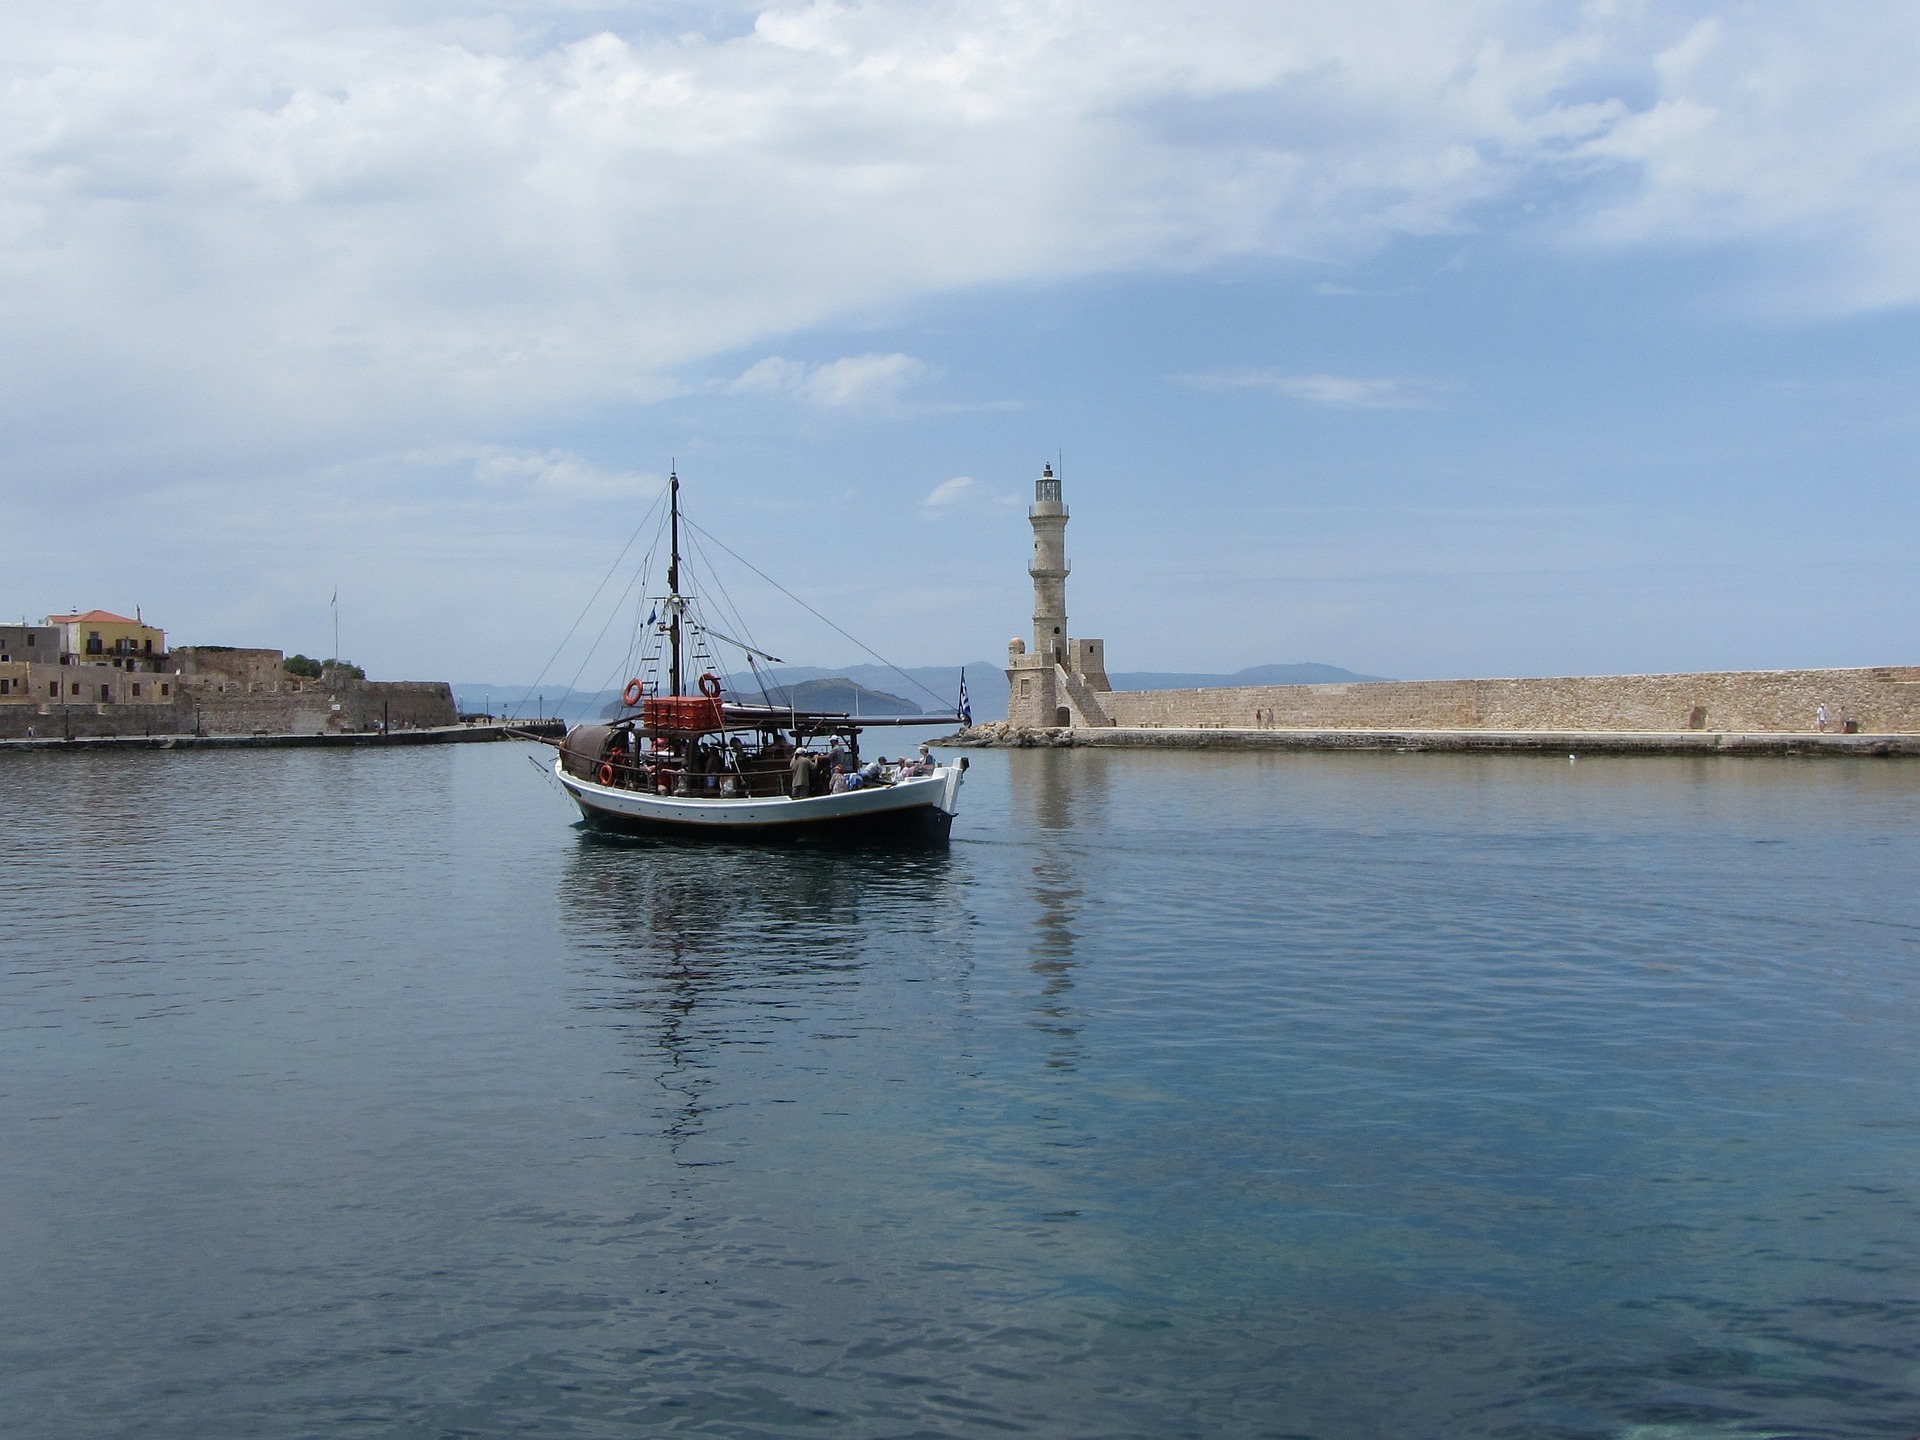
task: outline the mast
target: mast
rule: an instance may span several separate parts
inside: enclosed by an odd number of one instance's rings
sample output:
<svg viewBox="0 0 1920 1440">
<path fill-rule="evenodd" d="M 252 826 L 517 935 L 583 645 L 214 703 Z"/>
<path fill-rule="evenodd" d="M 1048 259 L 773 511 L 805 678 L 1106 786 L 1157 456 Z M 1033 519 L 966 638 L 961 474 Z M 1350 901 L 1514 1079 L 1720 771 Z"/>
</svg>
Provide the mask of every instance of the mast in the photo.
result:
<svg viewBox="0 0 1920 1440">
<path fill-rule="evenodd" d="M 671 640 L 670 693 L 675 697 L 682 695 L 682 641 L 679 596 L 679 520 L 678 503 L 679 483 L 676 471 L 670 471 L 671 544 L 668 574 L 670 631 Z"/>
</svg>

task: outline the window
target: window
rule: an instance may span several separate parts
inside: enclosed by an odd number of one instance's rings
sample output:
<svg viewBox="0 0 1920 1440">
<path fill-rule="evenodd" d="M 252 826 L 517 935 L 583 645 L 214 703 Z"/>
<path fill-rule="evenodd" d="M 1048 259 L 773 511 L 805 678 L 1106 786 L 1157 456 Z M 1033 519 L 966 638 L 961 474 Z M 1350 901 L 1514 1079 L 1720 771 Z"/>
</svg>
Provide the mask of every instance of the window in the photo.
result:
<svg viewBox="0 0 1920 1440">
<path fill-rule="evenodd" d="M 36 643 L 36 637 L 31 633 L 26 634 L 26 645 L 30 648 L 34 647 Z"/>
<path fill-rule="evenodd" d="M 160 687 L 160 692 L 162 697 L 166 697 L 170 695 L 170 683 L 162 683 Z"/>
<path fill-rule="evenodd" d="M 77 697 L 81 691 L 81 685 L 77 682 L 71 683 L 71 695 Z"/>
<path fill-rule="evenodd" d="M 58 682 L 50 682 L 48 689 L 49 697 L 58 697 L 60 691 Z"/>
<path fill-rule="evenodd" d="M 103 653 L 104 648 L 101 636 L 98 631 L 93 631 L 89 633 L 85 649 L 87 654 L 96 655 Z"/>
<path fill-rule="evenodd" d="M 142 688 L 140 683 L 134 683 L 131 687 L 131 693 L 133 697 L 137 698 L 141 696 Z"/>
<path fill-rule="evenodd" d="M 1023 699 L 1031 697 L 1031 679 L 1023 677 L 1020 682 L 1020 694 Z"/>
<path fill-rule="evenodd" d="M 11 681 L 0 677 L 0 695 L 5 695 L 10 693 Z"/>
<path fill-rule="evenodd" d="M 105 704 L 111 700 L 111 686 L 104 683 L 100 685 L 100 701 Z"/>
</svg>

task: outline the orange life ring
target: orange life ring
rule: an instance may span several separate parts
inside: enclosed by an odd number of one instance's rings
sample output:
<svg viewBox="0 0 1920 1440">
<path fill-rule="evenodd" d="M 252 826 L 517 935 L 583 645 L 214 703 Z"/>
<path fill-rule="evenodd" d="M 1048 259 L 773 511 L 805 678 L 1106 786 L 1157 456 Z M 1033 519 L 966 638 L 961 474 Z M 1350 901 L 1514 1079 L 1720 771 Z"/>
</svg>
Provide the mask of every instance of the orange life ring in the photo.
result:
<svg viewBox="0 0 1920 1440">
<path fill-rule="evenodd" d="M 600 783 L 605 786 L 611 786 L 615 779 L 615 769 L 611 761 L 603 761 L 599 769 L 598 775 Z"/>
<path fill-rule="evenodd" d="M 710 699 L 718 699 L 722 692 L 721 681 L 711 672 L 705 672 L 699 678 L 698 685 L 702 694 Z"/>
<path fill-rule="evenodd" d="M 623 691 L 622 697 L 624 705 L 631 707 L 639 704 L 645 692 L 645 688 L 642 681 L 638 677 L 629 680 Z"/>
</svg>

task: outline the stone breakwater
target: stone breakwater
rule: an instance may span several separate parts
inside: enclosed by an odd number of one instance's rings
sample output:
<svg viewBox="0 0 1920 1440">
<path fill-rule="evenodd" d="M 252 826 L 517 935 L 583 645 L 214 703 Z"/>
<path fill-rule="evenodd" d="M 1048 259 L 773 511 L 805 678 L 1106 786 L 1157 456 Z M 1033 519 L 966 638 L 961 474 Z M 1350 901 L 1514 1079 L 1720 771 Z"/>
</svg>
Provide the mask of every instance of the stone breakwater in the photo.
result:
<svg viewBox="0 0 1920 1440">
<path fill-rule="evenodd" d="M 1105 691 L 1095 695 L 1102 723 L 1052 728 L 986 724 L 965 732 L 953 743 L 979 745 L 1108 745 L 1246 748 L 1605 751 L 1640 753 L 1749 753 L 1920 754 L 1920 666 L 1547 678 L 1382 682 L 1153 691 Z"/>
<path fill-rule="evenodd" d="M 1416 752 L 1490 752 L 1566 754 L 1920 757 L 1920 735 L 1585 731 L 1542 731 L 1522 732 L 1392 729 L 1298 730 L 1202 728 L 1074 728 L 1034 729 L 995 723 L 957 732 L 937 743 L 962 748 L 1001 748 L 1088 747 L 1200 750 L 1332 750 Z"/>
</svg>

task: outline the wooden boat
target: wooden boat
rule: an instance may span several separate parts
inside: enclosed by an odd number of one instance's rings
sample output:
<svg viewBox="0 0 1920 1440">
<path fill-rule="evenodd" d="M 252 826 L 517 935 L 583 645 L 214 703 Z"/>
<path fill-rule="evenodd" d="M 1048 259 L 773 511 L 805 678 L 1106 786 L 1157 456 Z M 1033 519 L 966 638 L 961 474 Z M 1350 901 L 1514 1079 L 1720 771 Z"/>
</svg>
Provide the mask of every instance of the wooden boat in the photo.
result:
<svg viewBox="0 0 1920 1440">
<path fill-rule="evenodd" d="M 886 841 L 944 841 L 948 836 L 968 762 L 860 761 L 862 732 L 873 727 L 954 723 L 960 716 L 863 717 L 782 706 L 763 684 L 756 703 L 730 692 L 729 676 L 715 658 L 714 640 L 738 648 L 757 677 L 759 661 L 778 659 L 707 626 L 682 583 L 680 483 L 676 473 L 669 478 L 670 543 L 666 595 L 655 597 L 644 633 L 650 643 L 622 695 L 624 713 L 609 723 L 576 725 L 559 744 L 552 771 L 590 826 L 619 832 L 710 839 L 848 839 Z"/>
</svg>

